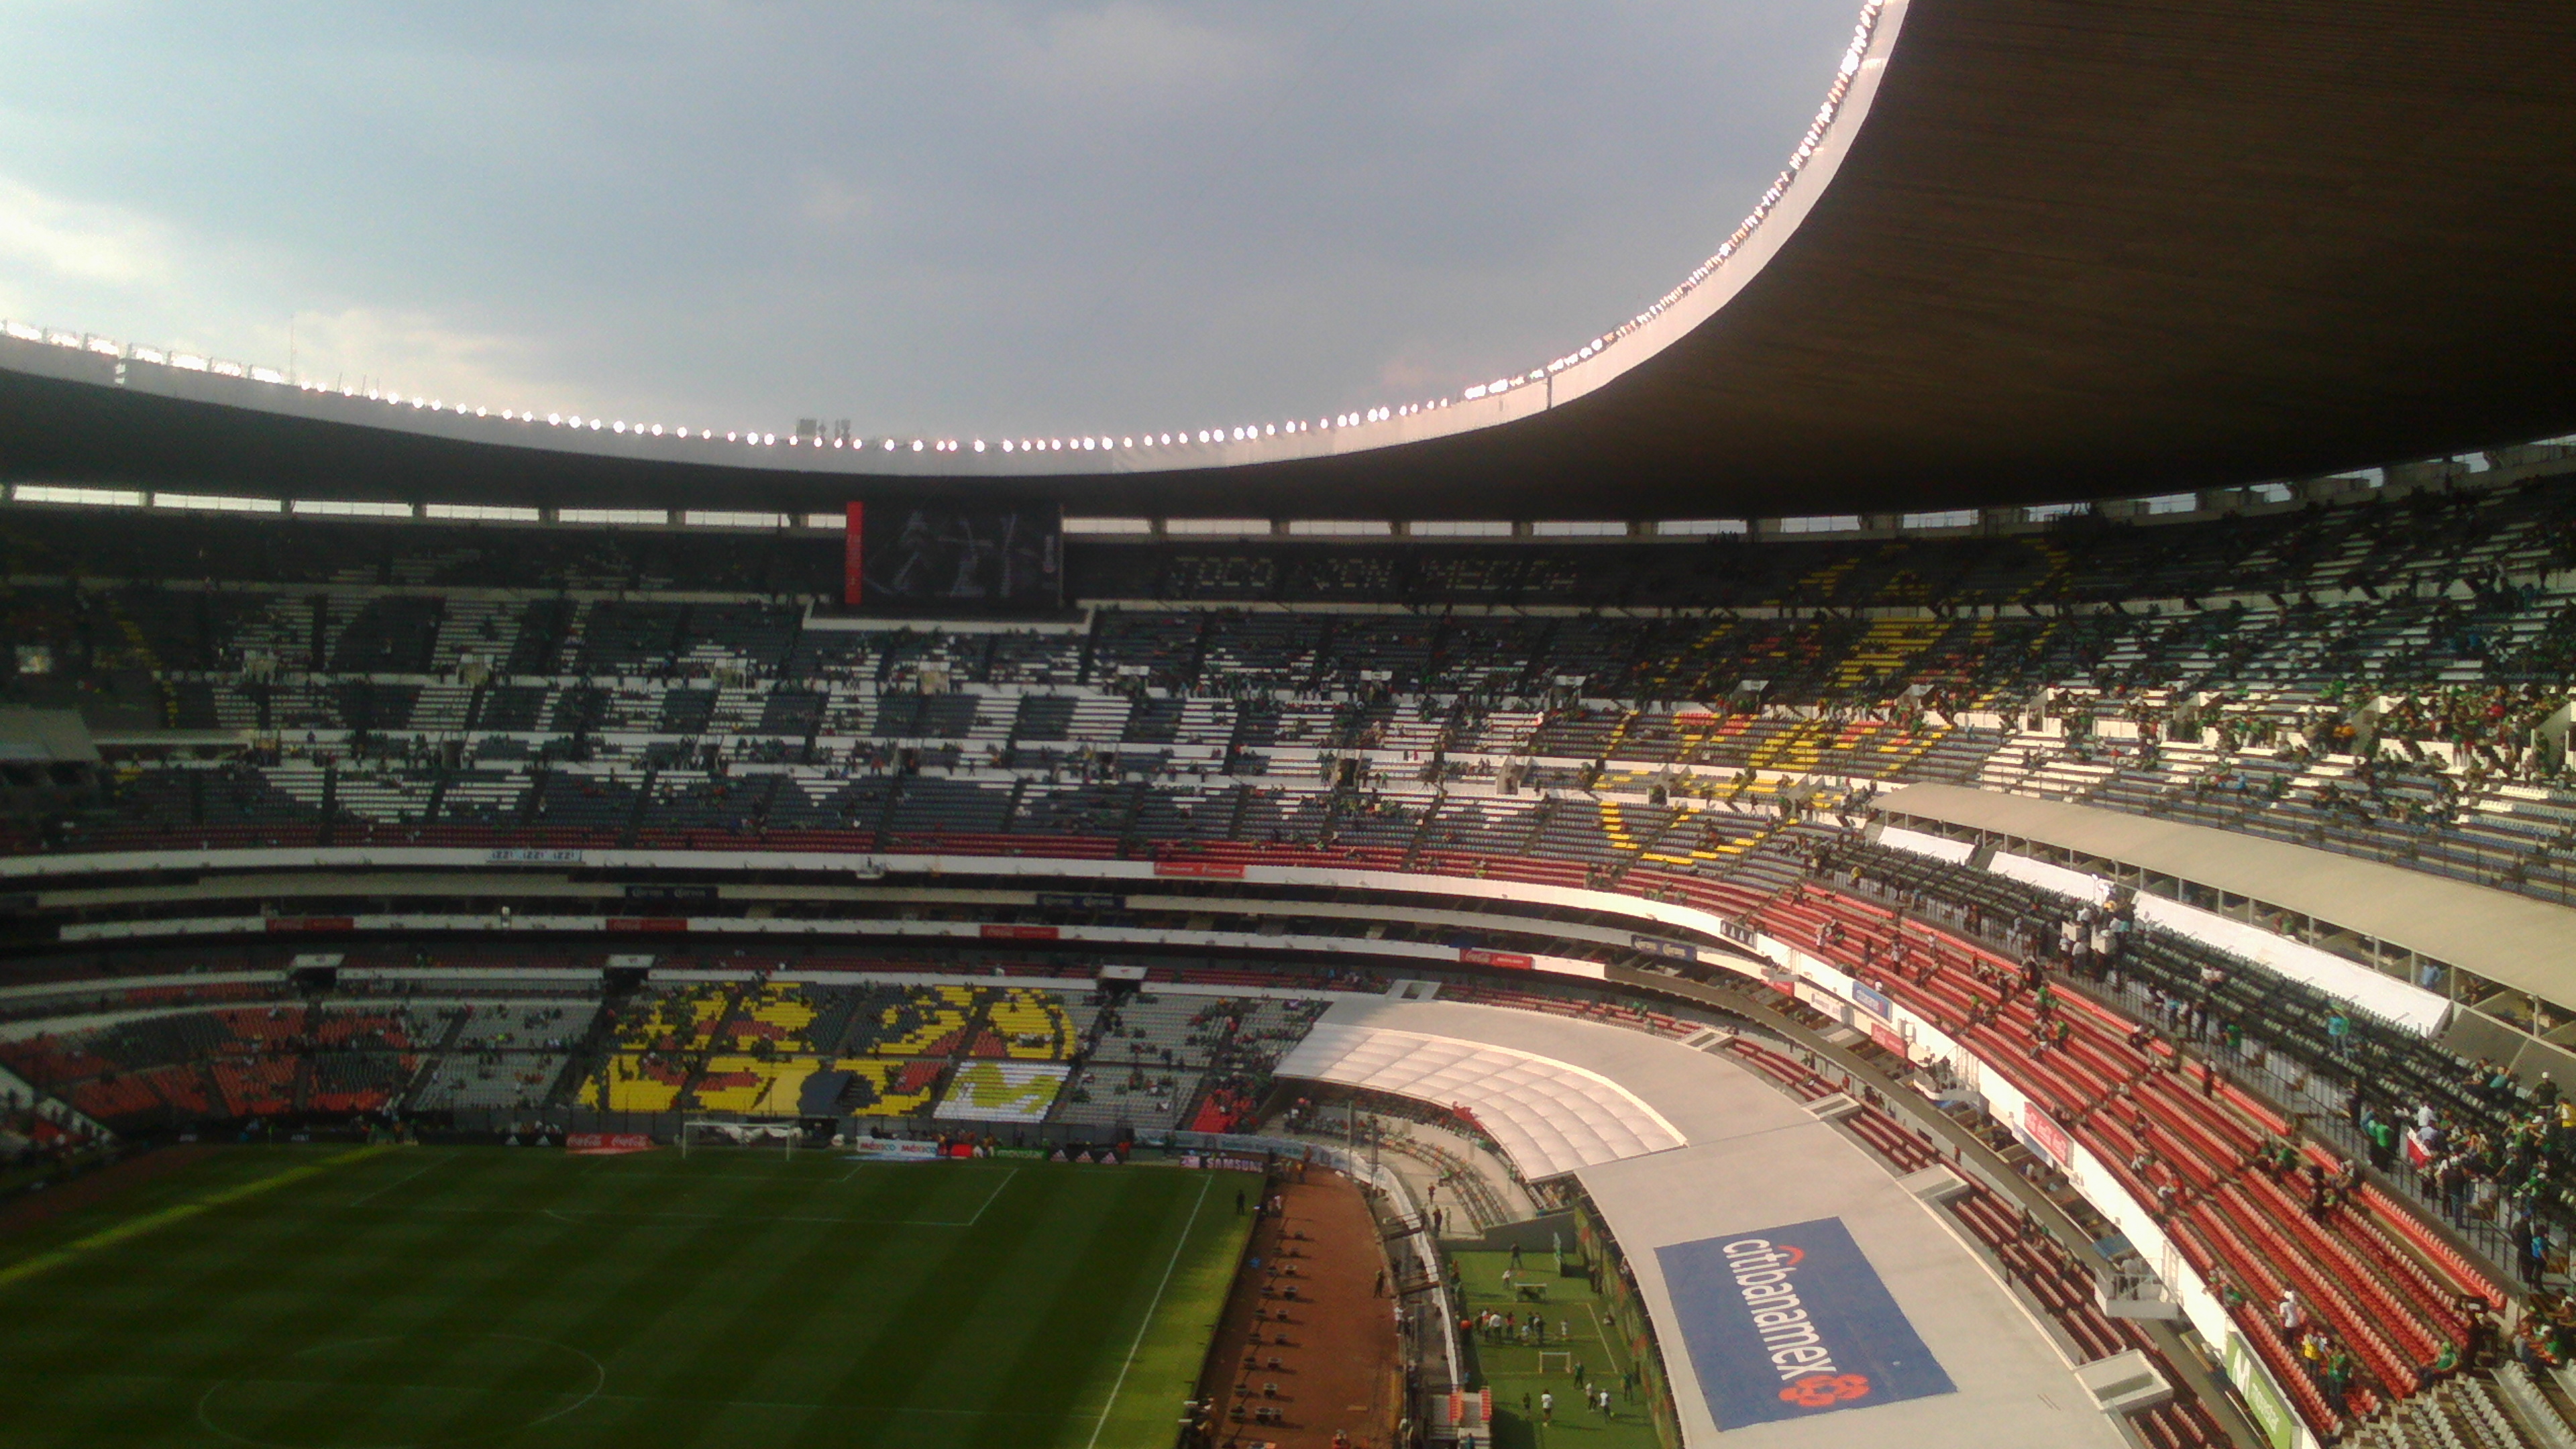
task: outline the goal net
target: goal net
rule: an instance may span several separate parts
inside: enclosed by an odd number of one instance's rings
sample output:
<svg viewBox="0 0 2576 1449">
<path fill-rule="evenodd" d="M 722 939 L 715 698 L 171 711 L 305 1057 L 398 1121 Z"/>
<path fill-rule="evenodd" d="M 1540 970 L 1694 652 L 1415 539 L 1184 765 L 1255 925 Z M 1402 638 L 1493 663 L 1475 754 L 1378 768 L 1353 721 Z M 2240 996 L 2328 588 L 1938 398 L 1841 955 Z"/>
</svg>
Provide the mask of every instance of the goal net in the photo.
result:
<svg viewBox="0 0 2576 1449">
<path fill-rule="evenodd" d="M 790 1122 L 747 1122 L 701 1118 L 683 1119 L 679 1140 L 684 1158 L 694 1148 L 767 1148 L 791 1156 L 802 1130 L 798 1124 Z"/>
</svg>

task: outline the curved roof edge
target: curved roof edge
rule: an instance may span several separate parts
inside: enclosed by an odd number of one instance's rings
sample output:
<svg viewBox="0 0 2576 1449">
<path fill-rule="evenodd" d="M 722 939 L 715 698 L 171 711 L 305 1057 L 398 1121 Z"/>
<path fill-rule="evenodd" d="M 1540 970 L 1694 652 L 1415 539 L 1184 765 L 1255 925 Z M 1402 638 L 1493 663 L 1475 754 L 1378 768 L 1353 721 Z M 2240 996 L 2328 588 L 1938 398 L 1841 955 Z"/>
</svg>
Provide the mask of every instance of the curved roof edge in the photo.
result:
<svg viewBox="0 0 2576 1449">
<path fill-rule="evenodd" d="M 2131 496 L 2308 476 L 2576 432 L 2576 391 L 2563 386 L 2565 337 L 2576 333 L 2576 274 L 2559 257 L 2576 226 L 2576 152 L 2562 143 L 2576 100 L 2576 11 L 2487 0 L 2294 0 L 2253 8 L 2235 0 L 1888 0 L 1796 178 L 1726 258 L 1604 343 L 1502 391 L 1352 427 L 1312 426 L 1238 442 L 1026 453 L 919 446 L 845 450 L 564 428 L 373 402 L 26 340 L 0 338 L 0 478 L 404 501 L 822 511 L 869 492 L 949 491 L 1050 499 L 1093 513 L 1301 517 L 1689 517 L 1891 512 Z"/>
<path fill-rule="evenodd" d="M 382 396 L 287 378 L 269 368 L 213 371 L 203 357 L 182 364 L 83 336 L 0 335 L 0 371 L 120 388 L 133 395 L 211 404 L 285 419 L 357 426 L 393 434 L 640 464 L 680 464 L 845 479 L 968 479 L 1072 485 L 1104 475 L 1165 474 L 1359 456 L 1515 422 L 1591 393 L 1655 356 L 1711 316 L 1762 269 L 1831 181 L 1867 113 L 1909 0 L 1868 0 L 1824 105 L 1777 181 L 1718 254 L 1637 317 L 1564 357 L 1523 374 L 1466 389 L 1463 396 L 1390 406 L 1382 419 L 1265 420 L 1231 430 L 1259 436 L 1204 440 L 1194 432 L 1091 435 L 1032 452 L 1009 437 L 869 437 L 827 447 L 768 432 L 745 436 L 597 418 L 521 415 L 401 394 Z"/>
</svg>

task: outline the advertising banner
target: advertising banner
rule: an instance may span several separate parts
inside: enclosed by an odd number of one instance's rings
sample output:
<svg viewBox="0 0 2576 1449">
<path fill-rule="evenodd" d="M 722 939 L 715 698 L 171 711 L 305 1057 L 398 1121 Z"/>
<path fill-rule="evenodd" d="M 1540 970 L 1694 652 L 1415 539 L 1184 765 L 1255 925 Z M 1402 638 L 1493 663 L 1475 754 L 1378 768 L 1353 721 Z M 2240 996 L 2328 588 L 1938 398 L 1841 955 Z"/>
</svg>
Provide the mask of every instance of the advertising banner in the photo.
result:
<svg viewBox="0 0 2576 1449">
<path fill-rule="evenodd" d="M 858 1138 L 851 1143 L 846 1155 L 856 1160 L 875 1162 L 928 1162 L 938 1160 L 939 1148 L 937 1142 L 894 1139 Z"/>
<path fill-rule="evenodd" d="M 980 939 L 1001 940 L 1052 941 L 1060 938 L 1060 928 L 1051 925 L 1031 924 L 986 923 L 980 926 Z"/>
<path fill-rule="evenodd" d="M 1046 1117 L 1071 1069 L 1065 1065 L 1022 1061 L 973 1061 L 960 1068 L 933 1114 L 938 1119 L 1034 1124 Z"/>
<path fill-rule="evenodd" d="M 1226 1170 L 1259 1173 L 1267 1171 L 1267 1164 L 1259 1159 L 1213 1155 L 1182 1154 L 1177 1161 L 1182 1168 L 1217 1170 Z"/>
<path fill-rule="evenodd" d="M 564 1145 L 567 1152 L 576 1155 L 618 1155 L 652 1150 L 654 1144 L 648 1135 L 639 1133 L 576 1133 L 565 1134 Z"/>
<path fill-rule="evenodd" d="M 2074 1156 L 2072 1144 L 2066 1132 L 2039 1108 L 2036 1102 L 2025 1100 L 2023 1116 L 2025 1134 L 2036 1148 L 2055 1166 L 2062 1170 L 2070 1166 Z"/>
<path fill-rule="evenodd" d="M 1157 877 L 1174 878 L 1244 879 L 1245 866 L 1240 862 L 1180 859 L 1162 859 L 1155 862 L 1154 871 Z"/>
<path fill-rule="evenodd" d="M 2259 1358 L 2241 1335 L 2231 1330 L 2226 1337 L 2224 1358 L 2228 1378 L 2240 1389 L 2253 1419 L 2274 1449 L 2292 1449 L 2298 1439 L 2299 1425 Z"/>
<path fill-rule="evenodd" d="M 1710 1411 L 1721 1430 L 1952 1393 L 1955 1388 L 1839 1218 L 1827 1218 L 1655 1249 Z"/>
</svg>

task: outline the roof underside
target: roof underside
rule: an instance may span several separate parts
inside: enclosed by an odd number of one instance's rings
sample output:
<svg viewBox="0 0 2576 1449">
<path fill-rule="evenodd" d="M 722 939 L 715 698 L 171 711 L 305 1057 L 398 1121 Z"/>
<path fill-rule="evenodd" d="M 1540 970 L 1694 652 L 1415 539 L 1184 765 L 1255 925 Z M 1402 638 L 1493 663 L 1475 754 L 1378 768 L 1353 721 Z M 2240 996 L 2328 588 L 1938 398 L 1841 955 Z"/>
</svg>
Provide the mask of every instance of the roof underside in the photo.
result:
<svg viewBox="0 0 2576 1449">
<path fill-rule="evenodd" d="M 1888 69 L 1846 160 L 1778 253 L 1710 320 L 1600 389 L 1518 422 L 1343 456 L 1238 466 L 933 484 L 1061 499 L 1083 511 L 1392 516 L 1683 516 L 1896 511 L 2159 492 L 2310 474 L 2576 431 L 2566 349 L 2576 332 L 2576 273 L 2563 259 L 2576 229 L 2576 8 L 2457 0 L 2123 0 L 1912 0 Z M 277 415 L 0 372 L 0 470 L 13 477 L 138 482 L 325 496 L 652 507 L 829 508 L 868 485 L 863 476 L 585 456 Z"/>
<path fill-rule="evenodd" d="M 1882 814 L 1938 821 L 2041 843 L 2190 882 L 2290 911 L 2458 966 L 2492 982 L 2565 1002 L 2576 991 L 2576 910 L 2518 894 L 2394 865 L 2201 825 L 1957 786 L 1909 785 L 1879 798 L 1873 807 Z"/>
</svg>

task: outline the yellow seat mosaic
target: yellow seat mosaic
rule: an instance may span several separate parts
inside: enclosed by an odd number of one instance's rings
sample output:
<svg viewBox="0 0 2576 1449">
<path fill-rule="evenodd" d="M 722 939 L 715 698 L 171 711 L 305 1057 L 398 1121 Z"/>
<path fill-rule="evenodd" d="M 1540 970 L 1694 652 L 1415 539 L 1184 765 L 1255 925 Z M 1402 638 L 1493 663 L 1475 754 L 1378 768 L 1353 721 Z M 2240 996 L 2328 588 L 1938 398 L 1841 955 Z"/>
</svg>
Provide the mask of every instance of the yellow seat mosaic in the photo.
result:
<svg viewBox="0 0 2576 1449">
<path fill-rule="evenodd" d="M 1723 860 L 1746 853 L 1765 840 L 1779 827 L 1776 819 L 1737 816 L 1708 810 L 1678 822 L 1668 837 L 1698 841 L 1687 852 L 1655 851 L 1642 856 L 1645 861 L 1687 867 L 1699 863 Z"/>
<path fill-rule="evenodd" d="M 1005 1044 L 1008 1059 L 1055 1062 L 1070 1055 L 1076 1033 L 1059 997 L 1051 992 L 1014 988 L 993 995 L 988 1011 L 988 1023 Z"/>
<path fill-rule="evenodd" d="M 917 1056 L 943 1053 L 954 1044 L 950 1041 L 965 1031 L 975 1003 L 974 989 L 965 986 L 947 985 L 910 989 L 903 1001 L 880 1008 L 874 1026 L 888 1034 L 866 1042 L 864 1049 L 878 1056 Z"/>
<path fill-rule="evenodd" d="M 820 1014 L 802 989 L 794 985 L 763 984 L 744 1000 L 727 1033 L 728 1045 L 740 1045 L 754 1039 L 770 1039 L 781 1052 L 815 1052 L 821 1045 L 811 1040 L 806 1033 Z"/>
<path fill-rule="evenodd" d="M 1851 652 L 1842 659 L 1828 681 L 1827 690 L 1835 692 L 1853 690 L 1869 680 L 1901 674 L 1909 662 L 1936 643 L 1948 625 L 1938 621 L 1896 620 L 1874 622 Z"/>
<path fill-rule="evenodd" d="M 698 1105 L 705 1110 L 779 1116 L 797 1114 L 805 1082 L 822 1064 L 814 1057 L 761 1058 L 741 1055 L 720 1054 L 710 1058 L 694 1092 Z"/>
<path fill-rule="evenodd" d="M 648 1063 L 641 1053 L 615 1053 L 607 1058 L 599 1075 L 584 1081 L 581 1094 L 583 1105 L 594 1109 L 625 1112 L 658 1112 L 671 1110 L 676 1103 L 686 1075 L 678 1068 L 662 1063 Z"/>
<path fill-rule="evenodd" d="M 673 1050 L 698 1050 L 710 1045 L 716 1028 L 730 1010 L 730 998 L 721 984 L 703 983 L 674 988 L 620 1022 L 615 1038 L 616 1046 L 641 1051 L 669 1040 Z"/>
<path fill-rule="evenodd" d="M 929 1108 L 936 1091 L 940 1071 L 937 1065 L 920 1061 L 840 1061 L 837 1069 L 849 1073 L 859 1090 L 854 1094 L 863 1100 L 845 1102 L 843 1110 L 854 1116 L 915 1116 Z"/>
<path fill-rule="evenodd" d="M 1613 847 L 1620 850 L 1638 850 L 1645 843 L 1636 837 L 1627 829 L 1623 807 L 1619 802 L 1604 800 L 1598 804 L 1601 829 Z"/>
</svg>

